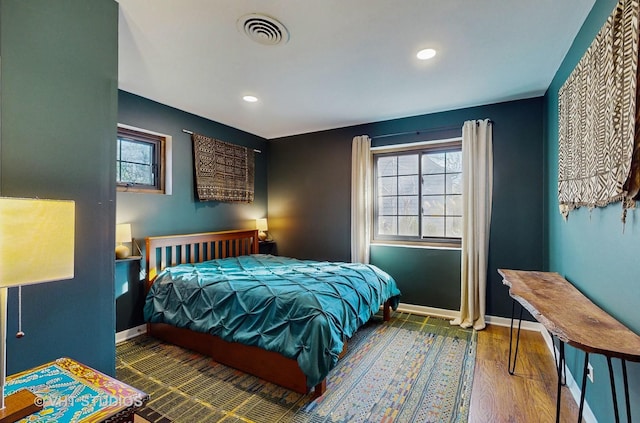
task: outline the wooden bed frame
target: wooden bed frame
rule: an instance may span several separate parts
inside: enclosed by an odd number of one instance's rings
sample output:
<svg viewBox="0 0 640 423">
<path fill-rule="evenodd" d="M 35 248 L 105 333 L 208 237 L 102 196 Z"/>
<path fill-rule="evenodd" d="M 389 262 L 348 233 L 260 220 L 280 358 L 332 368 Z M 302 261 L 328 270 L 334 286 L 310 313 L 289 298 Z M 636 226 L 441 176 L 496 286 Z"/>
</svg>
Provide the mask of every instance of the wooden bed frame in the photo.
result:
<svg viewBox="0 0 640 423">
<path fill-rule="evenodd" d="M 300 369 L 296 360 L 288 358 L 280 354 L 257 347 L 226 341 L 217 336 L 176 327 L 162 323 L 147 323 L 147 331 L 151 336 L 170 343 L 187 348 L 212 357 L 214 361 L 240 370 L 297 392 L 305 394 L 311 392 L 306 383 L 306 377 Z M 186 263 L 196 263 L 219 258 L 233 257 L 258 253 L 258 230 L 239 230 L 182 235 L 146 237 L 146 291 L 148 292 L 158 273 L 166 267 Z M 322 395 L 326 389 L 326 379 L 314 387 L 314 397 Z M 390 319 L 390 306 L 388 300 L 383 306 L 385 322 Z M 346 341 L 345 347 L 340 357 L 346 352 Z"/>
</svg>

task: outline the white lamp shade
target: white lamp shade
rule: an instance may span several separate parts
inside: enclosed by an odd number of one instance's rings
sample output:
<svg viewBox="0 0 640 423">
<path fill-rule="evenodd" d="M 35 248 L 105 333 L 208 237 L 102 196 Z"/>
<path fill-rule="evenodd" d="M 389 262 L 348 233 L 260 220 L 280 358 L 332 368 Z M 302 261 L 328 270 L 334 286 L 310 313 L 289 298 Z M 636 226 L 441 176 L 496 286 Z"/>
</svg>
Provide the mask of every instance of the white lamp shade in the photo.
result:
<svg viewBox="0 0 640 423">
<path fill-rule="evenodd" d="M 132 238 L 131 231 L 131 224 L 117 224 L 116 227 L 116 233 L 115 237 L 116 242 L 122 243 L 123 242 L 131 242 Z"/>
<path fill-rule="evenodd" d="M 9 198 L 0 198 L 0 287 L 7 287 L 48 282 L 74 278 L 75 209 L 74 201 Z"/>
<path fill-rule="evenodd" d="M 256 229 L 260 231 L 267 231 L 268 229 L 267 219 L 265 218 L 258 218 L 260 219 L 256 219 Z"/>
</svg>

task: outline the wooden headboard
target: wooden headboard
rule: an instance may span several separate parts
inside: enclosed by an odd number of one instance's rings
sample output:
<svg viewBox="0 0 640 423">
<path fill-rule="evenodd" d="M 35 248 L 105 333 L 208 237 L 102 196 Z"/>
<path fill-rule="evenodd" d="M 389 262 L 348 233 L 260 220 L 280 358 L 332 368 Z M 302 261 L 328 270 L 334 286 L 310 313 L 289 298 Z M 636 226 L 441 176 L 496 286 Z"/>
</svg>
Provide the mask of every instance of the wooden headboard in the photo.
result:
<svg viewBox="0 0 640 423">
<path fill-rule="evenodd" d="M 214 259 L 253 254 L 258 254 L 258 230 L 235 230 L 228 231 L 178 235 L 146 237 L 146 277 L 145 286 L 147 291 L 153 283 L 159 271 L 168 266 L 187 263 L 196 263 Z"/>
</svg>

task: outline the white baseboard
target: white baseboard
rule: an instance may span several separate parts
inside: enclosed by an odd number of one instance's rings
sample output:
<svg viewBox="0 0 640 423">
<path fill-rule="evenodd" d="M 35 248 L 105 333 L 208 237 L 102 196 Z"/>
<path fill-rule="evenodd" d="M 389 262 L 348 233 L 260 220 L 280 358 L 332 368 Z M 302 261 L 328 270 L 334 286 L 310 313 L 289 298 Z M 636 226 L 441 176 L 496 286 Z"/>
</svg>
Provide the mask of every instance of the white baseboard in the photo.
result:
<svg viewBox="0 0 640 423">
<path fill-rule="evenodd" d="M 566 385 L 570 391 L 578 407 L 581 394 L 581 388 L 576 381 L 571 373 L 565 365 L 566 379 Z M 548 331 L 542 328 L 541 333 L 552 355 L 555 351 L 555 357 L 559 357 L 559 350 L 556 348 Z M 583 412 L 583 420 L 587 423 L 597 423 L 597 419 L 590 408 L 588 402 L 585 400 Z"/>
<path fill-rule="evenodd" d="M 400 303 L 397 309 L 397 311 L 419 315 L 424 316 L 430 316 L 443 318 L 452 320 L 460 315 L 459 311 L 454 311 L 450 310 L 424 306 L 408 304 L 404 303 Z"/>
<path fill-rule="evenodd" d="M 144 324 L 116 333 L 115 338 L 116 344 L 146 333 L 147 329 L 146 324 Z"/>
<path fill-rule="evenodd" d="M 409 304 L 404 303 L 400 303 L 397 311 L 411 313 L 419 315 L 453 319 L 460 316 L 459 311 L 435 308 Z M 541 323 L 523 320 L 521 323 L 521 329 L 540 332 L 551 354 L 554 355 L 554 348 L 556 353 L 555 357 L 559 357 L 559 353 L 553 344 L 551 336 Z M 576 403 L 579 404 L 581 393 L 580 387 L 576 382 L 570 371 L 565 366 L 566 376 L 566 385 L 569 389 Z M 485 320 L 487 324 L 491 324 L 499 326 L 510 327 L 512 319 L 508 318 L 495 316 L 486 316 Z M 583 418 L 586 423 L 597 423 L 597 419 L 585 399 L 583 414 Z M 516 326 L 518 322 L 514 322 L 514 326 Z"/>
</svg>

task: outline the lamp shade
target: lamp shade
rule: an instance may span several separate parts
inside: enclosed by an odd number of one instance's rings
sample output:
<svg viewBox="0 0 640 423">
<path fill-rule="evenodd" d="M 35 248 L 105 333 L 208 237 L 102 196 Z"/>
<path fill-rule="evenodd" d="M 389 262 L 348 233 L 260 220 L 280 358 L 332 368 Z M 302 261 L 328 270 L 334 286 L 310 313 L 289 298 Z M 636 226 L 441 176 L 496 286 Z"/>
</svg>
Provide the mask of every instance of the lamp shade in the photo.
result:
<svg viewBox="0 0 640 423">
<path fill-rule="evenodd" d="M 48 282 L 74 278 L 75 207 L 74 201 L 9 198 L 0 197 L 0 287 L 7 287 Z"/>
<path fill-rule="evenodd" d="M 258 218 L 260 219 L 256 219 L 256 229 L 260 231 L 267 231 L 268 229 L 267 219 L 265 218 Z"/>
<path fill-rule="evenodd" d="M 125 242 L 131 242 L 132 238 L 131 231 L 131 224 L 117 224 L 116 227 L 115 241 L 120 243 Z"/>
</svg>

